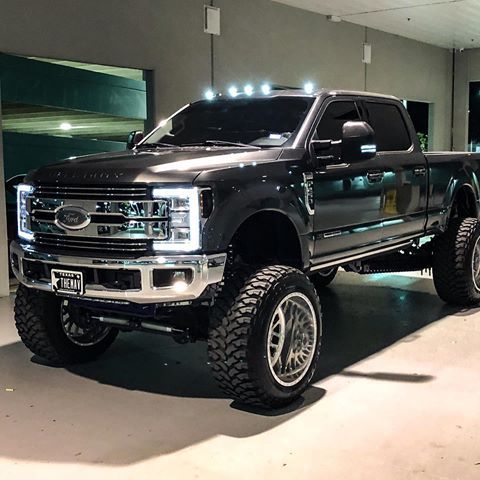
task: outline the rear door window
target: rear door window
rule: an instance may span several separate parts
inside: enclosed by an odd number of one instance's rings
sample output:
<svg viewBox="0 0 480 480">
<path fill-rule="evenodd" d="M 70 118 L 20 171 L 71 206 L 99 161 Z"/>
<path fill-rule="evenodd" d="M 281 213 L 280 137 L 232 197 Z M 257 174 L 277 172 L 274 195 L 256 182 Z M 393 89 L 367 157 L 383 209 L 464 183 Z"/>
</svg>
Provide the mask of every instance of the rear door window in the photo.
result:
<svg viewBox="0 0 480 480">
<path fill-rule="evenodd" d="M 378 151 L 403 151 L 407 150 L 411 147 L 412 143 L 408 130 L 401 112 L 398 106 L 390 103 L 370 102 L 366 102 L 369 122 L 375 132 L 375 137 Z"/>
</svg>

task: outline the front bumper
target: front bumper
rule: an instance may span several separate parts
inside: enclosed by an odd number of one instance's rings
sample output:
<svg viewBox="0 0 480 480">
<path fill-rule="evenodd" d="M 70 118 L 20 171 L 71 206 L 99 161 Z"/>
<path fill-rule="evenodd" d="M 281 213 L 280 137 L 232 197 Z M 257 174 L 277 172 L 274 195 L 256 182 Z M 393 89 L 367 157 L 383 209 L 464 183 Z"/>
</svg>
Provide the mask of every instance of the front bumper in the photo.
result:
<svg viewBox="0 0 480 480">
<path fill-rule="evenodd" d="M 59 255 L 44 253 L 35 250 L 32 246 L 12 242 L 10 250 L 10 257 L 13 272 L 19 281 L 28 287 L 52 292 L 51 280 L 46 274 L 44 278 L 30 278 L 24 268 L 25 262 L 38 262 L 45 265 L 49 268 L 61 268 L 86 271 L 88 269 L 110 269 L 124 272 L 129 270 L 139 272 L 140 278 L 140 287 L 128 290 L 107 288 L 94 282 L 86 283 L 85 288 L 84 298 L 112 301 L 126 301 L 145 304 L 152 303 L 171 303 L 191 301 L 202 297 L 208 286 L 221 282 L 223 277 L 226 260 L 226 254 L 203 255 L 173 255 L 149 257 L 134 259 L 105 259 Z M 158 269 L 188 269 L 192 271 L 191 280 L 187 287 L 179 291 L 173 286 L 155 287 L 153 283 L 153 272 Z"/>
</svg>

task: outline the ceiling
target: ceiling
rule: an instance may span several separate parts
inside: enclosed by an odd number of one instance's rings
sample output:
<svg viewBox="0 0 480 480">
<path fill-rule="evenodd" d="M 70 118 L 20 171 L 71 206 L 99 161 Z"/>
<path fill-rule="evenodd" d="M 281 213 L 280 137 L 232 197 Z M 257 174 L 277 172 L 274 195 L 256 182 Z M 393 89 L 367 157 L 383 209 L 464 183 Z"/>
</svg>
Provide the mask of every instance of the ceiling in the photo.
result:
<svg viewBox="0 0 480 480">
<path fill-rule="evenodd" d="M 36 134 L 56 136 L 118 141 L 125 142 L 129 133 L 134 130 L 143 130 L 143 121 L 139 120 L 71 110 L 64 110 L 48 107 L 9 103 L 2 103 L 2 127 L 5 132 Z M 67 132 L 60 128 L 61 124 L 69 124 L 70 128 Z"/>
<path fill-rule="evenodd" d="M 474 0 L 273 0 L 281 3 L 323 14 L 338 16 L 345 21 L 361 25 L 446 48 L 480 48 L 480 0 Z"/>
</svg>

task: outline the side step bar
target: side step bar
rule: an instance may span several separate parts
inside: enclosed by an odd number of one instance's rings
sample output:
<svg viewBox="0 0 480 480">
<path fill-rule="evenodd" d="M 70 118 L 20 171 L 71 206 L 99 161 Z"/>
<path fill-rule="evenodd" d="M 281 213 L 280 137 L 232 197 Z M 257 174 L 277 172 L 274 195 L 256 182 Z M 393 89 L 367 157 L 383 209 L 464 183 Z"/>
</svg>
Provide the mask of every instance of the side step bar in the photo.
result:
<svg viewBox="0 0 480 480">
<path fill-rule="evenodd" d="M 400 249 L 412 247 L 414 239 L 408 241 L 373 250 L 355 254 L 345 257 L 336 259 L 331 261 L 323 262 L 313 265 L 309 268 L 311 272 L 324 269 L 331 267 L 343 265 L 375 256 L 379 256 L 386 253 L 397 250 L 402 250 Z"/>
</svg>

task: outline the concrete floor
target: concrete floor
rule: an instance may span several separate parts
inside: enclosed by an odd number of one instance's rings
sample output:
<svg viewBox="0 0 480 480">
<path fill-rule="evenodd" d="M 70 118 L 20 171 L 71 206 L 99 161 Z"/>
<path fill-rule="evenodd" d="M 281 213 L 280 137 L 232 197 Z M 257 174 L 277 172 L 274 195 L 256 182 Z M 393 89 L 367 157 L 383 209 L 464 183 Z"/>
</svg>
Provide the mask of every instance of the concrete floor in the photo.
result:
<svg viewBox="0 0 480 480">
<path fill-rule="evenodd" d="M 316 380 L 303 399 L 288 410 L 269 414 L 246 410 L 225 398 L 212 381 L 203 343 L 179 347 L 167 338 L 142 334 L 122 334 L 109 352 L 97 362 L 67 370 L 39 365 L 19 341 L 13 326 L 10 299 L 0 301 L 0 478 L 64 480 L 68 478 L 110 479 L 171 478 L 253 478 L 350 479 L 480 479 L 480 309 L 461 311 L 446 307 L 435 295 L 430 278 L 399 276 L 360 276 L 342 273 L 322 296 L 325 327 L 324 348 Z"/>
</svg>

